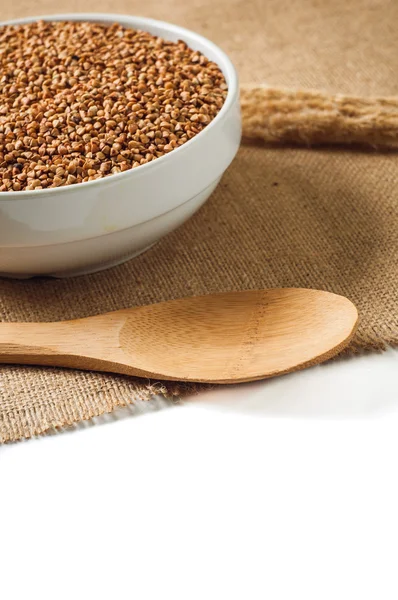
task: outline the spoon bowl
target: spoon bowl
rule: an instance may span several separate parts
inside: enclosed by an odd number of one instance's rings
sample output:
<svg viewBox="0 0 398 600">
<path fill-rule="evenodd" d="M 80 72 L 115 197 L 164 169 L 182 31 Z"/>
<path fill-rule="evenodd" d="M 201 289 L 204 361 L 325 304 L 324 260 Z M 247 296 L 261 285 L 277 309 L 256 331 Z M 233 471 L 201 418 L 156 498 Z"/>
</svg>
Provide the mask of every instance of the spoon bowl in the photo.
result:
<svg viewBox="0 0 398 600">
<path fill-rule="evenodd" d="M 51 323 L 4 323 L 0 325 L 0 362 L 7 363 L 50 365 L 112 372 L 157 379 L 221 383 L 235 383 L 271 377 L 319 363 L 335 355 L 347 345 L 355 332 L 358 316 L 355 306 L 347 298 L 323 291 L 285 288 L 277 289 L 233 292 L 186 298 L 76 320 Z"/>
</svg>

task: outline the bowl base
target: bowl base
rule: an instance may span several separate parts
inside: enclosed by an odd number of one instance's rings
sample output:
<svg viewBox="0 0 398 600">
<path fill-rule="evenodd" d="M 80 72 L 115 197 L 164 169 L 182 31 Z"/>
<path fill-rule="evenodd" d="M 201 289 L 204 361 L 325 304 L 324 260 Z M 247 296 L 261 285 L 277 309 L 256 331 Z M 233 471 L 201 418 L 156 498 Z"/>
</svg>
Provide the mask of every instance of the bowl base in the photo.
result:
<svg viewBox="0 0 398 600">
<path fill-rule="evenodd" d="M 59 273 L 52 273 L 48 275 L 49 277 L 62 279 L 63 278 L 75 277 L 93 274 L 98 272 L 112 268 L 122 264 L 144 253 L 154 246 L 158 242 L 154 242 L 143 249 L 123 256 L 108 262 L 103 262 L 96 265 L 90 266 L 87 270 L 86 268 L 68 271 L 63 271 Z"/>
<path fill-rule="evenodd" d="M 0 273 L 0 277 L 4 278 L 24 280 L 39 277 L 48 277 L 58 279 L 83 276 L 92 274 L 118 266 L 144 253 L 158 242 L 154 242 L 143 249 L 123 256 L 107 262 L 103 262 L 93 265 L 88 268 L 79 269 L 67 271 L 62 271 L 58 273 L 51 273 L 43 275 L 26 274 Z"/>
<path fill-rule="evenodd" d="M 183 204 L 146 222 L 92 238 L 44 246 L 24 247 L 0 248 L 0 276 L 16 279 L 27 279 L 39 276 L 58 278 L 65 278 L 90 274 L 113 267 L 134 258 L 147 250 L 164 236 L 181 225 L 199 209 L 218 185 L 218 179 L 201 192 Z"/>
</svg>

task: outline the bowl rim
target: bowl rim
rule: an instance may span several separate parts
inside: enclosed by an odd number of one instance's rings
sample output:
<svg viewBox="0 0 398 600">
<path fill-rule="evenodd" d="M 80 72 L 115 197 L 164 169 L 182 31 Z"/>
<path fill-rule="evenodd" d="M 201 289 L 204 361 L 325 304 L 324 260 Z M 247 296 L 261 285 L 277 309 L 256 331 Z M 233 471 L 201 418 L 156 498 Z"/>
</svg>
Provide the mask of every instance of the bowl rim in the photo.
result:
<svg viewBox="0 0 398 600">
<path fill-rule="evenodd" d="M 10 25 L 26 24 L 32 22 L 41 20 L 52 21 L 89 21 L 98 22 L 121 23 L 130 21 L 132 27 L 146 31 L 145 27 L 152 28 L 160 27 L 186 39 L 195 40 L 208 47 L 217 57 L 216 63 L 221 67 L 228 80 L 227 96 L 222 107 L 213 120 L 201 131 L 194 137 L 169 153 L 150 162 L 120 173 L 113 174 L 100 179 L 54 188 L 47 188 L 39 190 L 0 191 L 0 202 L 34 199 L 40 196 L 65 194 L 75 192 L 77 187 L 84 190 L 87 186 L 102 186 L 119 179 L 137 176 L 159 167 L 159 161 L 162 165 L 167 161 L 174 160 L 211 130 L 224 119 L 236 100 L 239 90 L 238 77 L 236 69 L 226 53 L 212 41 L 198 33 L 183 27 L 165 21 L 144 17 L 119 13 L 76 12 L 34 16 L 15 19 L 0 22 L 0 27 Z"/>
</svg>

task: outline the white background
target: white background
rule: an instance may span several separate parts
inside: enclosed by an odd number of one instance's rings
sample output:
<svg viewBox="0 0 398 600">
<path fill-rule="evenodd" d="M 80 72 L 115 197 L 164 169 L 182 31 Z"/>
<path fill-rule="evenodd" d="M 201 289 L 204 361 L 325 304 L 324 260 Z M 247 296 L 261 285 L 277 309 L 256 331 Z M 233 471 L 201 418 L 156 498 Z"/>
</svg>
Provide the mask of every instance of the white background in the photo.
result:
<svg viewBox="0 0 398 600">
<path fill-rule="evenodd" d="M 130 407 L 63 433 L 1 447 L 0 455 L 0 597 L 9 600 L 29 598 L 203 600 L 238 599 L 397 600 L 398 587 L 398 350 L 339 361 L 266 382 L 222 388 L 203 394 L 175 407 L 160 399 Z"/>
</svg>

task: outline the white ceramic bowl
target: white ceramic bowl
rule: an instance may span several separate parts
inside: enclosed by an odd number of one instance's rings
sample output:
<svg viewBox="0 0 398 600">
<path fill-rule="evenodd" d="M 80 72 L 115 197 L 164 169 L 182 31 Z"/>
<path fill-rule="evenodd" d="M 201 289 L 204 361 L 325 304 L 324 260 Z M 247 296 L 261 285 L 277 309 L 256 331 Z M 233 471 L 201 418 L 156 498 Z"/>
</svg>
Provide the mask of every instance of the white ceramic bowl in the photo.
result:
<svg viewBox="0 0 398 600">
<path fill-rule="evenodd" d="M 225 103 L 216 118 L 199 134 L 181 147 L 154 161 L 131 170 L 94 181 L 52 189 L 15 192 L 0 192 L 0 275 L 11 277 L 29 277 L 42 274 L 60 277 L 89 273 L 113 266 L 137 255 L 188 219 L 207 199 L 213 191 L 238 150 L 241 134 L 238 83 L 236 72 L 228 57 L 215 45 L 204 37 L 183 28 L 160 21 L 116 14 L 79 13 L 37 17 L 4 22 L 0 25 L 24 23 L 40 19 L 51 20 L 71 20 L 105 22 L 118 22 L 126 27 L 137 28 L 173 41 L 181 39 L 219 65 L 228 83 L 228 93 Z"/>
</svg>

